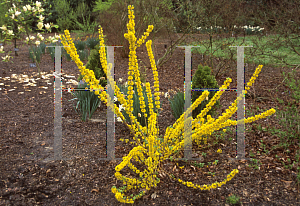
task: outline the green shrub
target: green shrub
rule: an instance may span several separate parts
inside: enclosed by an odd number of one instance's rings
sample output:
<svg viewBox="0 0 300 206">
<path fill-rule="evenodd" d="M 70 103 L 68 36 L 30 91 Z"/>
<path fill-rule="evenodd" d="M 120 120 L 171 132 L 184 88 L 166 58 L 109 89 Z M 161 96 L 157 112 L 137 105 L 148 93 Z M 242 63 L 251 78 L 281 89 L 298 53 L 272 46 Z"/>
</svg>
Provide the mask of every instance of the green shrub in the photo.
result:
<svg viewBox="0 0 300 206">
<path fill-rule="evenodd" d="M 92 116 L 95 111 L 101 102 L 97 95 L 96 96 L 94 92 L 90 92 L 89 90 L 89 86 L 86 82 L 82 81 L 81 81 L 78 86 L 79 87 L 77 88 L 81 90 L 77 90 L 73 93 L 71 91 L 71 93 L 75 98 L 68 101 L 77 100 L 76 108 L 74 105 L 75 111 L 78 113 L 76 114 L 80 114 L 82 120 L 85 122 L 88 115 L 90 120 Z M 88 87 L 88 91 L 83 90 Z"/>
<path fill-rule="evenodd" d="M 86 44 L 89 49 L 90 47 L 90 50 L 95 49 L 96 45 L 99 44 L 99 39 L 98 39 L 94 37 L 90 37 L 86 40 Z"/>
<path fill-rule="evenodd" d="M 74 41 L 74 44 L 77 50 L 78 53 L 78 50 L 84 50 L 86 46 L 86 42 L 85 41 L 77 40 L 78 41 Z"/>
<path fill-rule="evenodd" d="M 146 121 L 148 125 L 148 118 L 150 117 L 150 113 L 148 105 L 148 99 L 145 86 L 142 86 L 142 91 L 146 107 L 146 111 L 147 117 L 145 118 L 143 113 L 141 111 L 140 107 L 139 96 L 137 91 L 137 87 L 135 84 L 133 87 L 134 91 L 133 98 L 132 97 L 133 103 L 133 114 L 136 118 L 137 120 L 143 127 L 146 126 Z M 118 87 L 120 88 L 120 92 L 124 93 L 122 94 L 127 94 L 128 90 L 128 86 L 122 85 L 117 83 Z M 130 119 L 128 114 L 127 114 L 125 110 L 123 110 L 121 111 L 127 123 L 130 123 Z M 153 103 L 154 109 L 153 107 L 154 112 L 157 112 L 157 110 L 155 107 L 155 101 L 153 93 L 152 96 Z M 121 104 L 117 101 L 116 105 L 120 105 Z M 127 97 L 124 98 L 127 100 Z M 139 118 L 139 114 L 141 115 Z"/>
<path fill-rule="evenodd" d="M 88 59 L 88 63 L 86 64 L 86 68 L 90 70 L 93 70 L 95 75 L 96 79 L 100 80 L 101 87 L 105 87 L 107 83 L 106 76 L 106 75 L 103 70 L 100 60 L 100 56 L 99 51 L 100 45 L 98 45 L 97 44 L 96 49 L 91 50 L 90 55 Z M 78 78 L 78 80 L 80 80 L 84 77 L 80 74 Z M 106 79 L 99 79 L 102 77 L 106 77 L 104 78 Z"/>
<path fill-rule="evenodd" d="M 210 101 L 217 91 L 210 91 L 209 89 L 219 89 L 219 86 L 213 74 L 211 74 L 211 68 L 207 66 L 202 67 L 201 63 L 199 66 L 198 64 L 198 68 L 193 76 L 192 83 L 192 88 L 195 89 L 208 89 L 209 91 L 210 93 L 207 100 L 202 101 L 202 103 L 196 108 L 192 111 L 192 117 L 195 119 L 197 117 Z M 214 116 L 216 109 L 220 108 L 220 104 L 219 100 L 212 106 L 211 110 L 203 117 L 206 118 L 208 114 L 209 115 Z M 192 91 L 192 102 L 194 102 L 200 96 L 201 96 L 203 91 Z"/>
<path fill-rule="evenodd" d="M 58 25 L 61 32 L 62 32 L 67 29 L 69 29 L 69 30 L 73 28 L 73 20 L 75 17 L 74 11 L 73 10 L 70 6 L 68 2 L 65 0 L 55 0 L 54 2 L 55 8 L 58 13 L 57 24 Z"/>
</svg>

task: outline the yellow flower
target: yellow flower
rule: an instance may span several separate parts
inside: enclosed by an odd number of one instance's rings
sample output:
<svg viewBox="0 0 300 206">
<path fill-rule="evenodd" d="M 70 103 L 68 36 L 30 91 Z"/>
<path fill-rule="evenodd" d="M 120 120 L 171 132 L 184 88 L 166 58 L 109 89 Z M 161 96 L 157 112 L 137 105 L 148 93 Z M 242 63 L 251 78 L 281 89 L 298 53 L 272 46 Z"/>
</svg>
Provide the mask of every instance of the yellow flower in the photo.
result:
<svg viewBox="0 0 300 206">
<path fill-rule="evenodd" d="M 222 153 L 222 151 L 223 150 L 219 149 L 218 148 L 217 153 Z"/>
</svg>

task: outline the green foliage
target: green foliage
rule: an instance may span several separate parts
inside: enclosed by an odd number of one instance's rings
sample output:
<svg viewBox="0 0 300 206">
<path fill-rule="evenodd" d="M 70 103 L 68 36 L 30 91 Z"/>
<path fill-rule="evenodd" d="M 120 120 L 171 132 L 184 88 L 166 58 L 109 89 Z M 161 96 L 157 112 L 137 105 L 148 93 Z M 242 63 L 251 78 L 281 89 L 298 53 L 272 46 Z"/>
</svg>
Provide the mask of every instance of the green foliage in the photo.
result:
<svg viewBox="0 0 300 206">
<path fill-rule="evenodd" d="M 33 53 L 35 54 L 37 62 L 40 63 L 41 59 L 41 57 L 43 53 L 40 47 L 32 46 L 33 47 L 29 47 L 29 56 L 32 61 L 33 62 L 34 62 L 34 58 Z"/>
<path fill-rule="evenodd" d="M 283 74 L 283 75 L 287 77 L 285 78 L 289 78 L 286 84 L 293 92 L 292 91 L 292 96 L 295 100 L 299 101 L 300 99 L 300 82 L 298 78 L 297 80 L 296 71 L 294 70 L 292 70 L 292 72 L 287 74 L 286 76 L 284 71 Z"/>
<path fill-rule="evenodd" d="M 86 46 L 86 42 L 79 40 L 75 41 L 74 40 L 74 44 L 78 52 L 79 49 L 80 50 L 84 50 Z"/>
<path fill-rule="evenodd" d="M 85 121 L 86 121 L 87 116 L 88 116 L 90 120 L 92 116 L 95 111 L 101 102 L 97 95 L 94 94 L 94 92 L 91 92 L 90 93 L 88 84 L 84 82 L 83 84 L 79 84 L 77 88 L 82 90 L 76 90 L 73 94 L 71 91 L 71 93 L 75 98 L 68 101 L 77 100 L 76 108 L 74 105 L 75 111 L 76 109 L 77 114 L 80 114 L 82 120 Z M 88 90 L 86 91 L 82 89 L 88 88 Z"/>
<path fill-rule="evenodd" d="M 218 83 L 217 82 L 215 78 L 211 73 L 211 69 L 207 66 L 203 67 L 204 66 L 200 65 L 199 64 L 198 69 L 193 77 L 192 82 L 192 88 L 195 89 L 219 89 Z M 184 112 L 184 105 L 185 103 L 184 98 L 184 94 L 183 92 L 179 92 L 171 99 L 169 99 L 172 111 L 172 113 L 177 120 Z M 206 106 L 212 98 L 217 91 L 210 91 L 210 93 L 208 97 L 208 100 L 204 100 L 199 106 L 192 111 L 192 117 L 195 119 L 197 115 L 201 113 L 201 112 Z M 220 103 L 218 100 L 215 105 L 209 111 L 204 118 L 206 118 L 208 114 L 209 115 L 214 115 L 216 109 L 220 107 Z M 192 91 L 192 102 L 193 102 L 200 96 L 201 96 L 203 91 Z"/>
<path fill-rule="evenodd" d="M 1 25 L 6 25 L 7 23 L 7 18 L 5 18 L 5 15 L 8 9 L 6 6 L 8 5 L 4 4 L 2 5 L 0 5 L 0 25 L 3 26 Z M 1 35 L 1 39 L 2 37 L 2 29 L 0 33 Z M 1 3 L 5 3 L 3 2 L 2 2 L 3 0 L 1 2 Z"/>
<path fill-rule="evenodd" d="M 90 50 L 95 49 L 96 45 L 99 44 L 99 39 L 98 38 L 90 37 L 86 40 L 86 44 L 89 49 L 90 47 Z"/>
<path fill-rule="evenodd" d="M 185 104 L 184 98 L 184 94 L 183 92 L 180 92 L 176 93 L 172 99 L 169 99 L 170 104 L 172 111 L 173 117 L 174 115 L 175 119 L 178 119 L 184 112 L 184 102 Z"/>
<path fill-rule="evenodd" d="M 46 45 L 43 41 L 39 46 L 42 53 L 43 54 L 45 54 L 45 51 Z"/>
<path fill-rule="evenodd" d="M 61 31 L 63 31 L 67 29 L 72 29 L 73 25 L 73 20 L 75 17 L 74 11 L 73 10 L 70 6 L 68 2 L 65 0 L 54 0 L 54 2 L 55 8 L 58 13 L 57 25 L 58 25 Z"/>
<path fill-rule="evenodd" d="M 104 87 L 105 87 L 107 83 L 106 79 L 106 75 L 103 70 L 100 60 L 100 56 L 99 52 L 100 44 L 96 46 L 96 49 L 91 50 L 90 55 L 88 59 L 88 63 L 86 64 L 86 68 L 90 70 L 93 70 L 96 78 L 97 79 L 100 79 L 101 86 Z M 78 80 L 80 80 L 84 77 L 80 74 L 78 78 Z M 101 77 L 105 77 L 105 79 L 101 79 Z"/>
<path fill-rule="evenodd" d="M 55 53 L 55 47 L 47 47 L 47 50 L 51 57 L 52 61 L 54 61 Z M 49 46 L 53 46 L 55 44 L 50 43 L 52 44 L 49 44 Z"/>
<path fill-rule="evenodd" d="M 148 118 L 150 117 L 150 113 L 149 108 L 148 99 L 145 86 L 142 86 L 142 91 L 146 107 L 146 111 L 147 117 L 145 118 L 143 113 L 141 111 L 140 106 L 139 97 L 136 84 L 133 87 L 134 94 L 133 95 L 132 101 L 133 99 L 133 110 L 132 114 L 136 117 L 137 121 L 143 126 L 146 126 L 146 121 L 148 125 Z M 122 94 L 127 94 L 128 90 L 128 86 L 123 85 L 117 84 L 120 89 L 120 92 L 124 93 Z M 123 110 L 121 111 L 126 120 L 126 122 L 130 123 L 131 122 L 129 116 L 126 112 L 127 111 Z M 157 109 L 155 107 L 155 101 L 154 96 L 152 93 L 153 106 L 154 106 L 153 110 L 157 113 Z M 118 105 L 121 103 L 117 102 L 117 106 Z M 127 97 L 124 98 L 127 100 Z M 141 115 L 139 118 L 139 114 Z"/>
<path fill-rule="evenodd" d="M 96 28 L 97 28 L 97 23 L 96 21 L 92 21 L 88 5 L 83 2 L 79 4 L 74 14 L 76 18 L 74 18 L 74 25 L 75 29 L 78 29 L 84 32 L 89 32 L 94 33 Z"/>
<path fill-rule="evenodd" d="M 114 1 L 115 0 L 107 0 L 107 2 L 103 2 L 102 0 L 97 0 L 96 3 L 95 8 L 94 6 L 93 12 L 97 12 L 101 13 L 108 10 L 111 6 Z"/>
<path fill-rule="evenodd" d="M 219 89 L 218 83 L 217 82 L 213 74 L 211 74 L 211 68 L 207 66 L 202 67 L 201 63 L 199 66 L 198 64 L 198 68 L 193 76 L 192 83 L 192 88 L 195 89 Z M 207 100 L 202 101 L 202 103 L 196 108 L 192 111 L 192 115 L 194 119 L 197 117 L 210 101 L 217 91 L 209 91 L 210 93 Z M 213 116 L 216 110 L 216 109 L 220 107 L 220 104 L 219 99 L 212 107 L 208 112 L 205 117 L 207 117 L 207 115 L 209 115 Z M 192 102 L 195 102 L 198 97 L 201 96 L 203 91 L 192 91 Z"/>
<path fill-rule="evenodd" d="M 232 195 L 228 197 L 226 201 L 227 203 L 232 204 L 238 204 L 240 202 L 240 198 L 239 197 L 235 195 Z"/>
<path fill-rule="evenodd" d="M 86 60 L 88 59 L 89 55 L 88 54 L 88 50 L 86 49 L 82 50 L 78 50 L 78 54 L 81 61 Z"/>
</svg>

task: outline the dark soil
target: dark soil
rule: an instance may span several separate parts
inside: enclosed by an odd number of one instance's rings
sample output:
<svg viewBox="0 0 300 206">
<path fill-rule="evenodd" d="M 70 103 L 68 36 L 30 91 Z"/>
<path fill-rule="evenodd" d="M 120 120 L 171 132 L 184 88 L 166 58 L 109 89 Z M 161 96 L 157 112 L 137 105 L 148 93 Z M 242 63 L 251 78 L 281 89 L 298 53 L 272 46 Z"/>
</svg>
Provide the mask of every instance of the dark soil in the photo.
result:
<svg viewBox="0 0 300 206">
<path fill-rule="evenodd" d="M 63 146 L 63 161 L 48 161 L 53 156 L 54 106 L 53 75 L 45 79 L 36 80 L 36 86 L 24 86 L 25 83 L 11 77 L 12 74 L 26 75 L 30 78 L 37 78 L 36 68 L 29 68 L 28 46 L 18 41 L 19 52 L 17 57 L 12 53 L 14 63 L 0 62 L 0 84 L 1 91 L 0 100 L 1 109 L 0 116 L 0 155 L 0 205 L 123 205 L 116 200 L 111 190 L 112 185 L 121 186 L 114 176 L 115 168 L 121 160 L 109 161 L 99 160 L 106 157 L 106 106 L 102 104 L 96 111 L 93 117 L 94 121 L 83 122 L 74 110 L 74 102 L 68 100 L 73 98 L 69 92 L 63 92 L 62 104 Z M 162 169 L 159 174 L 161 181 L 156 188 L 153 188 L 133 205 L 225 205 L 227 198 L 233 194 L 239 196 L 241 205 L 300 205 L 299 187 L 296 180 L 298 162 L 290 169 L 285 169 L 282 164 L 274 155 L 278 155 L 287 164 L 287 157 L 296 162 L 295 155 L 299 147 L 299 140 L 294 142 L 289 148 L 289 154 L 283 147 L 271 151 L 271 147 L 279 143 L 281 139 L 267 131 L 258 130 L 258 123 L 264 128 L 274 127 L 280 129 L 280 125 L 275 117 L 276 113 L 270 118 L 263 119 L 246 125 L 246 155 L 248 159 L 250 150 L 261 163 L 257 165 L 257 169 L 250 167 L 251 161 L 229 161 L 229 157 L 235 157 L 235 133 L 226 135 L 224 140 L 215 145 L 216 136 L 212 134 L 209 148 L 201 149 L 194 146 L 196 156 L 203 159 L 203 163 L 213 162 L 219 160 L 218 164 L 213 166 L 196 167 L 184 162 L 178 162 L 180 166 L 185 165 L 184 169 L 179 168 L 176 162 L 168 160 L 161 164 Z M 246 110 L 251 110 L 258 114 L 269 109 L 278 107 L 278 110 L 285 110 L 288 102 L 294 103 L 289 95 L 287 87 L 282 84 L 283 78 L 281 72 L 291 70 L 287 68 L 270 68 L 265 65 L 246 99 Z M 161 91 L 166 92 L 171 89 L 179 88 L 183 91 L 184 79 L 184 50 L 177 48 L 169 61 L 158 69 Z M 177 177 L 201 185 L 223 180 L 235 168 L 239 169 L 239 173 L 223 187 L 208 191 L 204 191 L 192 189 L 172 180 L 167 174 L 173 174 Z M 130 132 L 124 124 L 116 122 L 115 129 L 115 153 L 117 158 L 127 155 L 133 146 L 119 140 L 131 137 Z M 175 123 L 168 100 L 162 96 L 163 109 L 158 118 L 160 134 L 164 134 L 166 127 Z M 128 59 L 121 57 L 121 48 L 115 48 L 115 80 L 123 78 L 124 83 L 127 79 Z M 78 80 L 79 70 L 73 61 L 68 62 L 63 56 L 62 70 L 64 79 L 63 86 L 72 85 L 66 83 L 68 79 Z M 228 76 L 233 79 L 230 88 L 235 88 L 236 83 L 236 62 L 231 62 L 231 68 L 221 72 L 217 79 L 220 87 Z M 218 115 L 222 114 L 235 99 L 236 91 L 226 91 L 220 98 L 222 107 L 218 111 Z M 45 74 L 53 74 L 54 68 L 50 55 L 46 54 L 42 59 L 40 66 Z M 165 38 L 156 39 L 154 55 L 156 59 L 161 57 L 165 50 L 165 44 L 171 44 Z M 149 66 L 146 47 L 144 46 L 136 51 L 138 58 L 145 63 L 140 63 L 141 69 Z M 199 64 L 204 64 L 205 57 L 199 54 L 193 54 L 192 68 L 194 74 Z M 248 65 L 245 70 L 245 81 L 248 82 L 258 65 Z M 152 69 L 147 69 L 147 79 L 153 85 Z M 264 153 L 261 144 L 262 139 L 270 153 Z M 13 50 L 13 45 L 7 45 L 4 50 Z M 276 98 L 284 99 L 285 103 L 280 105 Z M 218 148 L 223 150 L 222 154 L 215 153 Z M 200 39 L 207 38 L 202 35 L 195 35 Z M 215 66 L 220 60 L 216 57 L 214 61 Z M 69 78 L 64 75 L 74 75 L 76 78 Z M 202 156 L 202 152 L 207 153 L 206 157 Z M 214 177 L 208 172 L 215 173 Z M 255 153 L 260 150 L 260 154 Z M 260 111 L 255 110 L 259 107 Z"/>
</svg>

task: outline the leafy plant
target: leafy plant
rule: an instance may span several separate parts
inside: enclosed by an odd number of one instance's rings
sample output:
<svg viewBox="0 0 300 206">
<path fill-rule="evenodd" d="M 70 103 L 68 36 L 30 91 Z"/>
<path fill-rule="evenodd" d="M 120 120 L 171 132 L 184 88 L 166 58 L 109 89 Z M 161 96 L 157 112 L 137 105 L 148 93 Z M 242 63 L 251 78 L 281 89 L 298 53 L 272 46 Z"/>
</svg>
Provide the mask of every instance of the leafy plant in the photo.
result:
<svg viewBox="0 0 300 206">
<path fill-rule="evenodd" d="M 88 39 L 87 37 L 86 44 L 86 45 L 90 50 L 95 49 L 96 45 L 100 44 L 99 43 L 99 39 L 98 38 L 90 37 Z"/>
<path fill-rule="evenodd" d="M 237 196 L 233 194 L 234 195 L 229 196 L 226 201 L 227 203 L 232 204 L 238 204 L 240 202 L 240 198 Z"/>
<path fill-rule="evenodd" d="M 45 51 L 46 45 L 43 41 L 39 46 L 42 53 L 43 54 L 45 54 Z"/>
<path fill-rule="evenodd" d="M 38 63 L 40 63 L 42 54 L 43 53 L 40 47 L 38 46 L 39 47 L 34 46 L 30 46 L 32 47 L 29 47 L 29 56 L 32 61 L 33 62 L 34 62 L 34 58 L 33 53 L 36 57 L 36 59 Z"/>
<path fill-rule="evenodd" d="M 52 61 L 54 61 L 55 53 L 55 47 L 47 47 L 47 49 L 51 57 Z M 49 44 L 49 46 L 53 46 L 55 44 L 50 43 L 52 44 Z"/>
<path fill-rule="evenodd" d="M 98 23 L 95 21 L 91 23 L 91 16 L 89 15 L 88 17 L 84 17 L 83 13 L 82 15 L 83 23 L 78 22 L 77 19 L 74 20 L 76 24 L 79 28 L 81 31 L 85 32 L 89 32 L 94 33 L 94 32 L 96 28 Z"/>
<path fill-rule="evenodd" d="M 174 95 L 173 99 L 169 99 L 170 104 L 173 116 L 174 116 L 176 120 L 177 119 L 184 113 L 184 93 L 182 92 L 178 92 L 178 93 Z"/>
<path fill-rule="evenodd" d="M 88 50 L 86 49 L 83 50 L 78 50 L 78 53 L 80 60 L 84 60 L 88 59 L 89 54 L 88 56 Z"/>
<path fill-rule="evenodd" d="M 84 50 L 86 46 L 86 42 L 85 41 L 77 40 L 78 41 L 74 41 L 75 46 L 78 52 L 79 49 L 80 50 Z"/>
<path fill-rule="evenodd" d="M 88 116 L 90 120 L 92 116 L 95 111 L 101 102 L 97 95 L 94 94 L 94 92 L 91 92 L 90 93 L 88 84 L 85 82 L 83 82 L 78 85 L 78 89 L 80 89 L 81 90 L 76 90 L 73 94 L 71 91 L 71 93 L 75 98 L 68 101 L 77 100 L 76 108 L 74 105 L 75 111 L 76 109 L 77 114 L 80 114 L 82 120 L 85 121 L 86 121 L 87 116 Z M 86 89 L 86 90 L 83 89 L 87 88 Z"/>
<path fill-rule="evenodd" d="M 73 20 L 75 17 L 73 9 L 70 6 L 67 0 L 54 0 L 54 2 L 55 8 L 58 14 L 57 23 L 61 31 L 63 31 L 66 29 L 71 29 L 73 26 Z"/>
</svg>

